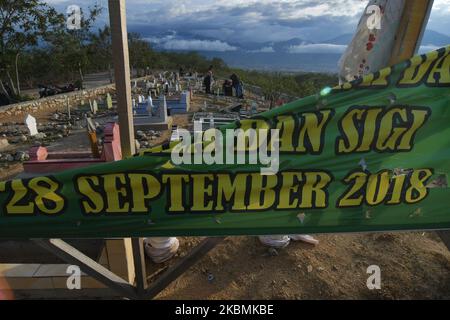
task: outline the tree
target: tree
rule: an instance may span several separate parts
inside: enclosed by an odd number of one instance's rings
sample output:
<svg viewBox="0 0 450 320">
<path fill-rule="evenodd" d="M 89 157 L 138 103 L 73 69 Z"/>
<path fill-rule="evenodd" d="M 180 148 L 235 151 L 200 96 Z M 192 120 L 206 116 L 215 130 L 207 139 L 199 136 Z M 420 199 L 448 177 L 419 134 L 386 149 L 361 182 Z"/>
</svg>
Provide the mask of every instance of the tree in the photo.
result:
<svg viewBox="0 0 450 320">
<path fill-rule="evenodd" d="M 63 16 L 58 13 L 42 1 L 38 0 L 0 0 L 0 88 L 7 97 L 12 98 L 11 95 L 17 97 L 20 93 L 20 88 L 18 64 L 19 56 L 21 52 L 28 47 L 36 46 L 41 38 L 50 30 L 52 26 L 63 20 Z M 15 74 L 15 81 L 10 73 Z"/>
<path fill-rule="evenodd" d="M 92 33 L 91 36 L 88 52 L 90 58 L 89 63 L 90 70 L 101 71 L 107 69 L 109 72 L 110 81 L 112 84 L 113 80 L 111 69 L 112 67 L 112 49 L 111 34 L 109 26 L 105 26 L 101 29 L 99 29 L 97 33 Z"/>
<path fill-rule="evenodd" d="M 130 61 L 130 65 L 132 70 L 146 70 L 148 66 L 154 68 L 157 60 L 157 54 L 153 50 L 148 42 L 142 39 L 140 35 L 136 33 L 129 33 L 128 37 L 128 41 Z"/>
</svg>

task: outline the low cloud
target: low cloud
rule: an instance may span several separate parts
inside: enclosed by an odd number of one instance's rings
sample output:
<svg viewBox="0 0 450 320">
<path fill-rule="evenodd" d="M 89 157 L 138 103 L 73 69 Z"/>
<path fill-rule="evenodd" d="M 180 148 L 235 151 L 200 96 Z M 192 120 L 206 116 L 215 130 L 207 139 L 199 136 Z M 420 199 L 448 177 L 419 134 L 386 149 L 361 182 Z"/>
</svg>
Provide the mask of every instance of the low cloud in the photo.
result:
<svg viewBox="0 0 450 320">
<path fill-rule="evenodd" d="M 421 54 L 436 50 L 440 48 L 439 46 L 432 45 L 428 44 L 430 45 L 424 45 L 420 46 L 419 53 Z"/>
<path fill-rule="evenodd" d="M 267 46 L 268 47 L 259 48 L 261 49 L 251 50 L 247 52 L 254 53 L 274 53 L 275 51 L 273 47 Z"/>
<path fill-rule="evenodd" d="M 324 44 L 319 43 L 317 44 L 308 44 L 291 46 L 286 50 L 290 53 L 332 53 L 341 54 L 345 51 L 347 47 L 346 45 Z"/>
<path fill-rule="evenodd" d="M 237 47 L 229 45 L 228 43 L 217 40 L 212 41 L 210 40 L 193 40 L 176 39 L 172 40 L 169 40 L 160 45 L 164 50 L 187 50 L 210 51 L 218 51 L 222 52 L 229 51 L 236 51 Z"/>
</svg>

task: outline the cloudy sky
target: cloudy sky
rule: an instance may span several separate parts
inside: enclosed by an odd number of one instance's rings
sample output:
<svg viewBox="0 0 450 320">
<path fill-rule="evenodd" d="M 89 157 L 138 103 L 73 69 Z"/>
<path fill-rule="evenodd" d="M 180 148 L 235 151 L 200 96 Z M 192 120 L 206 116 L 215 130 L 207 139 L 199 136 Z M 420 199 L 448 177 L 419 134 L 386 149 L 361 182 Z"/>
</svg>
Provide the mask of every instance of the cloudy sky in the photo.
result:
<svg viewBox="0 0 450 320">
<path fill-rule="evenodd" d="M 162 44 L 165 49 L 181 49 L 230 51 L 235 50 L 238 44 L 277 42 L 297 38 L 318 43 L 349 33 L 353 33 L 360 17 L 368 1 L 364 0 L 206 0 L 127 0 L 127 18 L 129 31 L 140 32 L 143 37 Z M 450 36 L 450 0 L 436 0 L 429 23 L 428 28 Z M 96 2 L 106 8 L 98 23 L 103 24 L 108 23 L 107 8 L 107 0 L 48 0 L 47 2 L 61 11 L 65 11 L 68 5 L 76 4 L 84 8 Z M 302 50 L 313 50 L 314 47 L 306 43 L 301 46 Z M 322 50 L 341 50 L 339 46 L 328 46 Z M 268 46 L 257 49 L 269 52 L 274 48 Z"/>
</svg>

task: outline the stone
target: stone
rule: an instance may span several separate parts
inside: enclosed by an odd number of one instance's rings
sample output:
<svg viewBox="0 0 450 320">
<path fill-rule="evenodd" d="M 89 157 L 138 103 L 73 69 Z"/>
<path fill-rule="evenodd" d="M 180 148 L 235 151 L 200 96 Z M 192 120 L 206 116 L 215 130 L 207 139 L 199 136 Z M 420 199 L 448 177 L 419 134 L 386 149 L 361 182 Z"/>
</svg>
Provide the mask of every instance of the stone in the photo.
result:
<svg viewBox="0 0 450 320">
<path fill-rule="evenodd" d="M 37 139 L 43 139 L 47 137 L 45 133 L 39 133 L 35 135 L 34 138 Z"/>
<path fill-rule="evenodd" d="M 96 100 L 94 100 L 93 103 L 93 114 L 97 114 L 98 110 L 98 105 Z"/>
<path fill-rule="evenodd" d="M 137 130 L 136 133 L 136 137 L 141 138 L 142 138 L 146 137 L 145 133 L 143 131 L 139 130 Z"/>
<path fill-rule="evenodd" d="M 135 139 L 135 146 L 136 150 L 139 150 L 141 146 L 140 145 L 139 141 Z"/>
<path fill-rule="evenodd" d="M 6 149 L 9 145 L 9 143 L 7 139 L 5 138 L 0 138 L 0 151 L 2 151 Z"/>
<path fill-rule="evenodd" d="M 34 136 L 38 134 L 39 133 L 37 129 L 36 119 L 34 117 L 29 114 L 28 114 L 25 119 L 25 123 L 28 129 L 31 136 Z"/>
<path fill-rule="evenodd" d="M 29 159 L 29 155 L 26 152 L 20 151 L 15 154 L 14 159 L 16 161 L 25 161 Z"/>
<path fill-rule="evenodd" d="M 26 142 L 28 140 L 26 136 L 22 134 L 20 137 L 20 141 L 22 142 Z"/>
<path fill-rule="evenodd" d="M 111 96 L 109 93 L 107 93 L 106 102 L 107 109 L 111 109 L 113 108 L 113 104 Z"/>
</svg>

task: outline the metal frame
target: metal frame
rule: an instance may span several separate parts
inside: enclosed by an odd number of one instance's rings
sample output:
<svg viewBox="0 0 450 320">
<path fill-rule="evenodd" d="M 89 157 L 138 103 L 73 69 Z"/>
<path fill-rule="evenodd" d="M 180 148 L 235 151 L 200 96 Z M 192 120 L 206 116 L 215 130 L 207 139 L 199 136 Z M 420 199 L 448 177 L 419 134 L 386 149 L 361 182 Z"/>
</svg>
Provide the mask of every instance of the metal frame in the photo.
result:
<svg viewBox="0 0 450 320">
<path fill-rule="evenodd" d="M 188 269 L 217 245 L 225 238 L 218 237 L 216 238 L 206 238 L 179 261 L 164 273 L 149 287 L 146 274 L 145 263 L 145 259 L 142 238 L 133 238 L 132 240 L 134 265 L 135 269 L 135 279 L 136 285 L 134 286 L 101 265 L 61 239 L 32 239 L 33 242 L 57 256 L 66 262 L 80 267 L 80 270 L 97 280 L 116 292 L 121 296 L 131 299 L 150 299 L 155 297 L 171 283 L 184 273 Z"/>
</svg>

